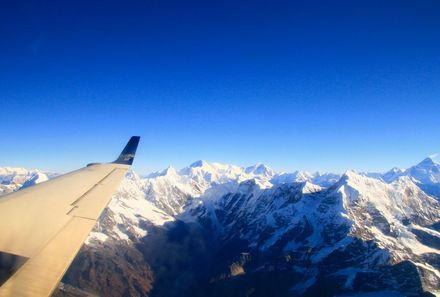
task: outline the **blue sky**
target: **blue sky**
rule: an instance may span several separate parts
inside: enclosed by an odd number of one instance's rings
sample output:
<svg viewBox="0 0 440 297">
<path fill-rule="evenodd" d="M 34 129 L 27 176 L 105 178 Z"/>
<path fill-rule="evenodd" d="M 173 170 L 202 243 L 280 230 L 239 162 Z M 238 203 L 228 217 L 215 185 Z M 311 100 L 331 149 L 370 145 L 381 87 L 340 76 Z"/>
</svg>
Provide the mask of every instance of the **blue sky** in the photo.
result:
<svg viewBox="0 0 440 297">
<path fill-rule="evenodd" d="M 0 117 L 2 124 L 0 152 L 0 166 L 19 166 L 58 171 L 72 170 L 92 161 L 113 160 L 131 135 L 142 136 L 135 169 L 143 173 L 161 169 L 171 164 L 179 168 L 199 159 L 244 165 L 263 162 L 278 170 L 292 171 L 298 169 L 331 171 L 358 170 L 384 170 L 396 165 L 403 167 L 412 165 L 429 155 L 440 151 L 440 3 L 436 1 L 253 1 L 192 1 L 145 0 L 140 1 L 14 1 L 3 3 L 0 12 Z"/>
</svg>

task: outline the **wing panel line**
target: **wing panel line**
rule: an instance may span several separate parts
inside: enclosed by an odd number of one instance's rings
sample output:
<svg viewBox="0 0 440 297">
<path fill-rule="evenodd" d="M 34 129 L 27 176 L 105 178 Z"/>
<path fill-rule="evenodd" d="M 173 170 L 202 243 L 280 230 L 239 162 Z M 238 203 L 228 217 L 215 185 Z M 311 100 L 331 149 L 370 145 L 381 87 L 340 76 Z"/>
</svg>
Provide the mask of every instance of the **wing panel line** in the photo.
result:
<svg viewBox="0 0 440 297">
<path fill-rule="evenodd" d="M 111 171 L 100 180 L 83 194 L 73 202 L 70 204 L 73 206 L 75 206 L 100 184 L 115 171 L 118 169 L 116 168 L 115 168 Z M 70 214 L 70 211 L 69 212 Z"/>
</svg>

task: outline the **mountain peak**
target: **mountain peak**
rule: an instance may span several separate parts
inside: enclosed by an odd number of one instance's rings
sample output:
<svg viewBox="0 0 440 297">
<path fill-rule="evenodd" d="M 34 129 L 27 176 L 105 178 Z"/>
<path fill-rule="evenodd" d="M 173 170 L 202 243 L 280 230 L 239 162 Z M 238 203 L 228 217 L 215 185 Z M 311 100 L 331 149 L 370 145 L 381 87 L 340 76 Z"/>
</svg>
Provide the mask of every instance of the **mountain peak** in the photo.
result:
<svg viewBox="0 0 440 297">
<path fill-rule="evenodd" d="M 428 166 L 433 166 L 437 165 L 436 161 L 434 160 L 432 156 L 430 156 L 426 158 L 417 165 L 417 166 L 421 166 L 425 167 Z"/>
<path fill-rule="evenodd" d="M 258 163 L 254 165 L 246 168 L 245 167 L 245 172 L 249 174 L 261 175 L 272 176 L 275 174 L 274 170 L 262 163 Z"/>
<path fill-rule="evenodd" d="M 403 173 L 404 171 L 403 169 L 396 167 L 394 167 L 387 172 L 388 173 Z"/>
<path fill-rule="evenodd" d="M 30 179 L 25 182 L 22 186 L 21 189 L 26 188 L 33 185 L 49 180 L 49 179 L 46 174 L 38 170 L 35 170 L 32 174 Z"/>
<path fill-rule="evenodd" d="M 207 162 L 203 160 L 199 160 L 195 162 L 190 165 L 189 167 L 194 168 L 199 167 L 203 167 L 209 164 L 207 163 L 209 162 Z"/>
<path fill-rule="evenodd" d="M 348 179 L 357 178 L 362 177 L 362 176 L 353 170 L 347 170 L 343 175 L 342 177 Z"/>
<path fill-rule="evenodd" d="M 174 167 L 170 166 L 169 166 L 163 171 L 163 175 L 176 175 L 177 173 L 177 172 Z"/>
<path fill-rule="evenodd" d="M 353 170 L 347 170 L 342 176 L 338 182 L 337 183 L 338 186 L 349 185 L 347 184 L 354 185 L 358 185 L 356 186 L 362 185 L 369 182 L 379 180 L 358 173 Z"/>
<path fill-rule="evenodd" d="M 163 176 L 166 176 L 177 175 L 177 170 L 176 172 L 175 168 L 170 165 L 166 169 L 152 173 L 146 176 L 148 178 L 155 178 Z"/>
<path fill-rule="evenodd" d="M 313 193 L 321 191 L 323 188 L 318 185 L 312 183 L 308 181 L 306 181 L 302 183 L 302 193 L 305 194 Z"/>
<path fill-rule="evenodd" d="M 440 164 L 439 164 L 433 160 L 433 156 L 429 156 L 431 157 L 426 158 L 421 162 L 415 166 L 409 168 L 405 173 L 419 182 L 419 183 L 426 184 L 436 184 L 436 185 L 440 184 Z"/>
</svg>

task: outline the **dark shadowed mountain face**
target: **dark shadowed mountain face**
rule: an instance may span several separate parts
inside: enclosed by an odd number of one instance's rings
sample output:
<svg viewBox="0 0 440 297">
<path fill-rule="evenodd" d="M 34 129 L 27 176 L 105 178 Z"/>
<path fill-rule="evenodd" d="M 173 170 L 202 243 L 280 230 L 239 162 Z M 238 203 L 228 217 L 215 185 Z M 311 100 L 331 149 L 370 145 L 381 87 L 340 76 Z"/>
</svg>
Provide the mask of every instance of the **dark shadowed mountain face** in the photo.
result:
<svg viewBox="0 0 440 297">
<path fill-rule="evenodd" d="M 261 164 L 246 168 L 199 161 L 179 171 L 172 168 L 142 178 L 132 172 L 128 174 L 117 193 L 65 276 L 56 296 L 190 296 L 433 296 L 440 293 L 440 206 L 437 198 L 421 190 L 427 181 L 420 176 L 417 180 L 412 169 L 386 173 L 388 184 L 383 175 L 377 174 L 372 178 L 349 171 L 343 175 L 296 172 L 292 174 L 278 173 Z M 431 169 L 417 172 L 431 174 L 432 164 L 424 161 L 422 165 Z M 430 185 L 436 185 L 435 180 L 430 180 Z"/>
</svg>

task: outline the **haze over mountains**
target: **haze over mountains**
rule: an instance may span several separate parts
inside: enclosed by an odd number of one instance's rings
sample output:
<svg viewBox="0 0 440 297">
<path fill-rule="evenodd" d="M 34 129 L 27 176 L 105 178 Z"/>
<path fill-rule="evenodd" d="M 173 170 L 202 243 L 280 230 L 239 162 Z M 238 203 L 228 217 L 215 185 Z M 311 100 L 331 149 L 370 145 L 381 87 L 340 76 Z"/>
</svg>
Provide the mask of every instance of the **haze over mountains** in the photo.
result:
<svg viewBox="0 0 440 297">
<path fill-rule="evenodd" d="M 262 164 L 244 168 L 238 166 L 198 161 L 179 171 L 171 167 L 144 177 L 132 172 L 128 174 L 81 251 L 64 278 L 58 296 L 85 296 L 90 293 L 103 296 L 269 296 L 409 296 L 440 296 L 440 165 L 430 157 L 405 170 L 395 168 L 385 173 L 357 173 L 349 170 L 345 174 L 296 172 L 292 173 L 278 173 Z M 6 193 L 52 178 L 42 172 L 10 168 L 0 168 L 0 192 Z"/>
</svg>

